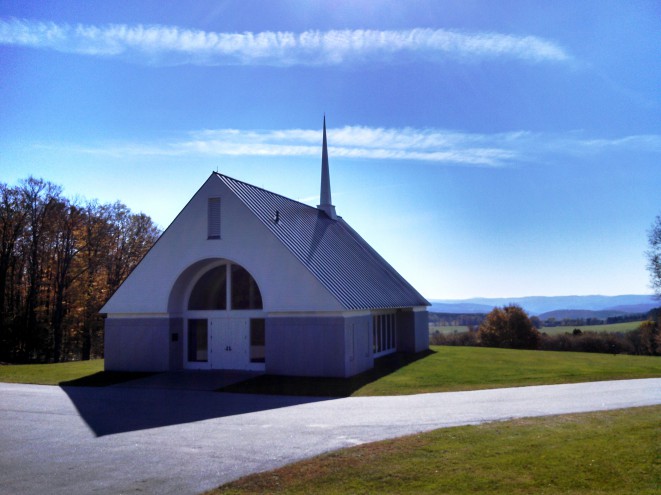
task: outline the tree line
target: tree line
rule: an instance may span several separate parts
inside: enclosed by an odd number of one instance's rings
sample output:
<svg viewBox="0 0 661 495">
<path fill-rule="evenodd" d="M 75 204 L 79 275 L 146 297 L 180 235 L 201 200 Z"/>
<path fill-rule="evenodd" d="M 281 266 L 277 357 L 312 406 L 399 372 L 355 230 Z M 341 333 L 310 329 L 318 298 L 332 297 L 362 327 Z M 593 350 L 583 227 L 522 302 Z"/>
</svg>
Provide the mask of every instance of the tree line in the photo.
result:
<svg viewBox="0 0 661 495">
<path fill-rule="evenodd" d="M 651 311 L 647 313 L 633 313 L 617 316 L 611 316 L 604 318 L 595 317 L 581 318 L 563 318 L 549 317 L 543 320 L 536 316 L 530 317 L 532 323 L 537 329 L 541 329 L 545 327 L 570 326 L 581 326 L 579 327 L 643 321 L 647 319 L 651 319 Z M 482 324 L 487 317 L 486 313 L 465 314 L 453 313 L 437 313 L 429 312 L 429 323 L 433 326 L 458 326 L 477 327 Z"/>
<path fill-rule="evenodd" d="M 122 203 L 102 204 L 95 200 L 70 199 L 63 196 L 61 187 L 45 180 L 29 177 L 13 187 L 0 182 L 0 362 L 58 362 L 75 359 L 85 360 L 103 355 L 103 323 L 99 310 L 159 237 L 160 231 L 148 215 L 135 213 Z"/>
</svg>

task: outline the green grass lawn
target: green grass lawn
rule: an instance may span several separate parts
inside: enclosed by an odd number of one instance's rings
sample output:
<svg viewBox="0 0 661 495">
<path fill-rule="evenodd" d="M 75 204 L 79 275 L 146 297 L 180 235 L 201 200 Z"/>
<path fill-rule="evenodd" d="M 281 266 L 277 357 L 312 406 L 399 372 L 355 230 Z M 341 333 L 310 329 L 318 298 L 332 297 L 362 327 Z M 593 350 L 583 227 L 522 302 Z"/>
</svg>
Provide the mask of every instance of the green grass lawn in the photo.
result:
<svg viewBox="0 0 661 495">
<path fill-rule="evenodd" d="M 652 377 L 661 377 L 661 357 L 564 352 L 534 351 L 489 348 L 432 346 L 430 352 L 417 355 L 396 354 L 377 360 L 374 369 L 347 379 L 262 376 L 227 388 L 223 391 L 237 392 L 324 396 L 356 396 L 397 395 L 560 383 Z M 103 386 L 145 376 L 144 373 L 103 372 L 103 359 L 43 365 L 12 365 L 0 366 L 0 381 L 56 385 Z"/>
<path fill-rule="evenodd" d="M 630 495 L 649 495 L 661 493 L 661 406 L 613 411 L 535 418 L 443 429 L 423 434 L 363 445 L 327 454 L 273 471 L 249 476 L 211 491 L 207 495 L 274 493 L 365 494 L 382 493 L 449 494 L 453 495 L 481 493 L 509 495 L 513 494 Z"/>
<path fill-rule="evenodd" d="M 494 388 L 533 385 L 661 376 L 661 361 L 660 357 L 581 353 L 442 346 L 433 346 L 434 353 L 361 388 L 353 395 L 390 395 Z"/>
<path fill-rule="evenodd" d="M 348 379 L 263 376 L 229 387 L 224 390 L 234 392 L 324 396 L 356 396 L 399 395 L 434 392 L 468 390 L 505 387 L 651 377 L 661 377 L 661 357 L 562 352 L 513 350 L 509 349 L 440 346 L 432 346 L 430 354 L 417 356 L 403 355 L 388 356 L 377 361 L 375 369 Z"/>
<path fill-rule="evenodd" d="M 62 382 L 77 380 L 103 371 L 104 367 L 104 360 L 98 358 L 97 360 L 79 361 L 51 364 L 4 365 L 0 366 L 0 382 L 23 383 L 33 384 L 56 385 Z"/>
<path fill-rule="evenodd" d="M 599 325 L 569 326 L 547 327 L 543 327 L 540 331 L 548 334 L 549 335 L 554 335 L 568 333 L 572 333 L 574 329 L 578 328 L 583 332 L 605 332 L 616 333 L 614 332 L 624 333 L 636 330 L 642 322 L 641 320 L 636 322 L 631 322 Z"/>
<path fill-rule="evenodd" d="M 104 359 L 48 364 L 8 365 L 0 365 L 0 382 L 72 386 L 106 386 L 150 375 L 149 373 L 104 372 Z"/>
</svg>

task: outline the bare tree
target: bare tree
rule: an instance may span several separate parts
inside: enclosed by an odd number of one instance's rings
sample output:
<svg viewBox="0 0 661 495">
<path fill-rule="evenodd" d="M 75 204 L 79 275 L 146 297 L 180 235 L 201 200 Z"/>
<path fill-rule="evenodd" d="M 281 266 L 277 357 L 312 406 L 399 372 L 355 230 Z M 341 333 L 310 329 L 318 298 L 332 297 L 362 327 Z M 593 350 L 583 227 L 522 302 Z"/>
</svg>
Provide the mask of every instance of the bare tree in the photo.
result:
<svg viewBox="0 0 661 495">
<path fill-rule="evenodd" d="M 655 219 L 651 228 L 648 233 L 648 241 L 649 249 L 646 253 L 648 259 L 648 263 L 647 267 L 650 273 L 651 286 L 655 292 L 657 296 L 661 297 L 661 213 Z"/>
<path fill-rule="evenodd" d="M 8 302 L 6 297 L 7 293 L 9 274 L 10 269 L 16 257 L 16 248 L 18 240 L 22 237 L 26 223 L 25 211 L 20 206 L 20 196 L 17 188 L 11 188 L 4 184 L 0 184 L 0 354 L 0 359 L 8 360 L 11 339 L 9 335 L 9 315 L 14 316 L 13 305 Z"/>
</svg>

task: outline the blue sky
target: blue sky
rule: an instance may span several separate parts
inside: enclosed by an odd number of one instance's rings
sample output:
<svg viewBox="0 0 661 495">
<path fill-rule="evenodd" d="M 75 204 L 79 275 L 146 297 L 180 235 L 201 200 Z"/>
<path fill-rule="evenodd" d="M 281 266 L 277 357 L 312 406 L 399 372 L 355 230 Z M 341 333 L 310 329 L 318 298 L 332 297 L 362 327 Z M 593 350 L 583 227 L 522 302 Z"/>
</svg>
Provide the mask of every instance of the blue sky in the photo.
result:
<svg viewBox="0 0 661 495">
<path fill-rule="evenodd" d="M 16 2 L 1 0 L 0 11 L 0 180 L 11 185 L 32 174 L 63 186 L 65 195 L 122 202 L 166 227 L 213 170 L 316 206 L 318 201 L 323 113 L 327 116 L 332 192 L 337 211 L 428 298 L 504 297 L 549 295 L 650 293 L 645 257 L 647 231 L 661 208 L 659 189 L 661 182 L 661 5 L 656 1 L 406 1 L 305 2 L 301 1 L 195 1 Z"/>
</svg>

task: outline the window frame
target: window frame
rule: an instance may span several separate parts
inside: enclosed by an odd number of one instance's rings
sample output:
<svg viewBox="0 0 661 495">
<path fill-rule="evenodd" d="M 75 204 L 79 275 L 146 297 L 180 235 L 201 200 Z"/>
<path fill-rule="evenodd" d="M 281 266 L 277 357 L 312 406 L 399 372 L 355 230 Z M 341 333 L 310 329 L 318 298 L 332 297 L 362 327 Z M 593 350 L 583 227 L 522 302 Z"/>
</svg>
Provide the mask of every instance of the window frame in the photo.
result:
<svg viewBox="0 0 661 495">
<path fill-rule="evenodd" d="M 396 311 L 381 311 L 372 313 L 372 351 L 375 358 L 394 353 L 397 351 L 397 320 Z"/>
</svg>

